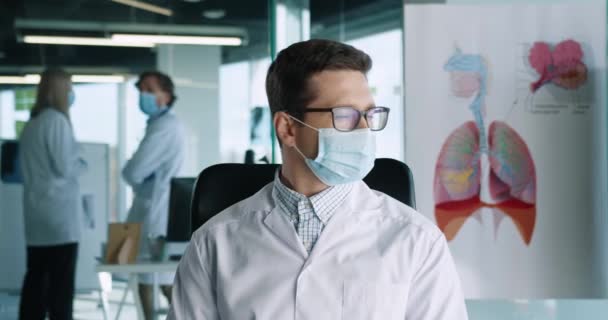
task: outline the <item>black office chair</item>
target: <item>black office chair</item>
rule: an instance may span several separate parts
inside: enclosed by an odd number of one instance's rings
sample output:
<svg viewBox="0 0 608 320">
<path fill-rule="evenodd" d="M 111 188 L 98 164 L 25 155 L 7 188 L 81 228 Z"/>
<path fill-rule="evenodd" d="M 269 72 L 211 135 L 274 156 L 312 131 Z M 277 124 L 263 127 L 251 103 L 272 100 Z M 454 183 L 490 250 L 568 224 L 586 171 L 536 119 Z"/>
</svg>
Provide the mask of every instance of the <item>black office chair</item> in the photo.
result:
<svg viewBox="0 0 608 320">
<path fill-rule="evenodd" d="M 212 217 L 232 205 L 253 195 L 269 183 L 273 181 L 275 173 L 279 165 L 219 164 L 210 167 L 201 172 L 195 185 L 194 190 L 191 209 L 192 221 L 191 219 L 192 233 Z M 409 167 L 402 162 L 392 159 L 377 159 L 373 169 L 364 180 L 370 188 L 384 193 L 415 209 L 415 199 L 413 177 Z"/>
</svg>

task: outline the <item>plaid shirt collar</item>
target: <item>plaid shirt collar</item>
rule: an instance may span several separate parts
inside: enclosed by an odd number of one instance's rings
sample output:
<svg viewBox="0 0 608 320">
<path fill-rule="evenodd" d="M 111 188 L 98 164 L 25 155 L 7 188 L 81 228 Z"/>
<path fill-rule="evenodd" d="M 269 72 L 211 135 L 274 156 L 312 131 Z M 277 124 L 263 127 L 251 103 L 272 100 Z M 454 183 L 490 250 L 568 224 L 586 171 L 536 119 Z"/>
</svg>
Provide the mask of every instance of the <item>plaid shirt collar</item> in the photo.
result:
<svg viewBox="0 0 608 320">
<path fill-rule="evenodd" d="M 342 205 L 355 184 L 347 184 L 332 186 L 315 195 L 308 197 L 288 188 L 281 180 L 280 175 L 280 167 L 275 174 L 274 185 L 274 190 L 273 194 L 275 202 L 279 204 L 285 213 L 287 213 L 292 222 L 300 220 L 300 213 L 298 209 L 300 201 L 309 201 L 313 209 L 315 215 L 326 225 L 335 212 L 337 208 Z"/>
</svg>

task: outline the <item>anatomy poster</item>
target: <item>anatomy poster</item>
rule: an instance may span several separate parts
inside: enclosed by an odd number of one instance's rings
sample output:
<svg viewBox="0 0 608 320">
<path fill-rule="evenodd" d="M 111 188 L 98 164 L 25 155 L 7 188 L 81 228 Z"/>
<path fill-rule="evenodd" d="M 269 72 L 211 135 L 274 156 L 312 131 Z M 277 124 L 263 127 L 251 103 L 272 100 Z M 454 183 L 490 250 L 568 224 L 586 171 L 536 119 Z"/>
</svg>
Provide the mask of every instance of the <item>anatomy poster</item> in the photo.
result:
<svg viewBox="0 0 608 320">
<path fill-rule="evenodd" d="M 601 205 L 594 179 L 605 179 L 605 154 L 597 150 L 605 150 L 606 62 L 606 33 L 605 4 L 598 5 L 517 6 L 406 5 L 405 15 L 406 161 L 413 171 L 417 198 L 418 210 L 434 221 L 448 239 L 467 298 L 599 298 L 598 272 L 594 242 L 594 217 Z"/>
</svg>

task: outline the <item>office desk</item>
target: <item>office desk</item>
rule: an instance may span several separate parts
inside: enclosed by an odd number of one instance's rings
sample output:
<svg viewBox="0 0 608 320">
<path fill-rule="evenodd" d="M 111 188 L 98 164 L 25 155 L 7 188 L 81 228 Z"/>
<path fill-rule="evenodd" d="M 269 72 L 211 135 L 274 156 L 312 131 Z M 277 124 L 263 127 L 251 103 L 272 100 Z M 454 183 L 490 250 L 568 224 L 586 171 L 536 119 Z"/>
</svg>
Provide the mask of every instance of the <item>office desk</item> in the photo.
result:
<svg viewBox="0 0 608 320">
<path fill-rule="evenodd" d="M 115 264 L 99 264 L 96 268 L 96 273 L 115 273 L 128 274 L 129 276 L 128 288 L 124 293 L 115 319 L 119 319 L 120 313 L 129 289 L 132 291 L 137 309 L 138 319 L 144 319 L 141 301 L 139 297 L 138 284 L 138 279 L 137 275 L 143 273 L 153 273 L 153 294 L 154 300 L 153 309 L 155 314 L 158 314 L 159 304 L 159 293 L 158 274 L 166 272 L 176 272 L 178 264 L 178 262 L 171 261 L 153 262 L 138 262 L 134 264 L 125 264 L 121 265 Z M 106 301 L 102 301 L 102 305 L 104 310 L 104 318 L 107 320 L 109 316 L 109 309 Z"/>
</svg>

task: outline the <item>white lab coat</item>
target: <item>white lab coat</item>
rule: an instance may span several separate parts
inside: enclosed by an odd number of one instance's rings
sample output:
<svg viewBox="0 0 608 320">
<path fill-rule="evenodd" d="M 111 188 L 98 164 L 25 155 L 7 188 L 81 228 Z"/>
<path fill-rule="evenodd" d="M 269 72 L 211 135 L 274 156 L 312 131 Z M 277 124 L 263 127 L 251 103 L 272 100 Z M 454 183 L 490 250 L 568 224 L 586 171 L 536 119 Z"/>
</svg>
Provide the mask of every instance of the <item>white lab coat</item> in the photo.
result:
<svg viewBox="0 0 608 320">
<path fill-rule="evenodd" d="M 86 165 L 79 157 L 79 147 L 74 137 L 73 130 L 68 118 L 62 113 L 54 109 L 46 109 L 26 124 L 20 139 L 20 164 L 24 181 L 24 190 L 23 201 L 26 242 L 28 246 L 47 246 L 78 242 L 81 235 L 81 219 L 82 207 L 78 177 L 84 172 Z"/>
<path fill-rule="evenodd" d="M 346 320 L 398 319 L 419 320 L 467 320 L 467 314 L 458 276 L 444 236 L 435 225 L 414 210 L 383 194 L 369 189 L 365 183 L 358 182 L 343 204 L 332 217 L 309 256 L 284 212 L 274 203 L 272 183 L 250 198 L 231 207 L 212 219 L 195 232 L 188 248 L 179 265 L 173 290 L 173 301 L 168 319 L 175 320 L 247 320 L 251 319 Z"/>
<path fill-rule="evenodd" d="M 144 259 L 149 258 L 149 248 L 147 238 L 151 236 L 166 236 L 167 229 L 170 186 L 171 179 L 177 176 L 184 160 L 185 149 L 184 144 L 184 131 L 180 122 L 171 110 L 159 117 L 149 120 L 144 137 L 135 153 L 125 166 L 122 172 L 123 178 L 132 188 L 134 192 L 134 200 L 128 214 L 127 221 L 132 222 L 142 223 L 142 230 L 140 242 L 140 258 Z M 173 280 L 173 274 L 169 273 L 159 276 L 159 284 L 171 284 Z M 152 275 L 144 275 L 139 278 L 142 283 L 152 283 Z"/>
</svg>

